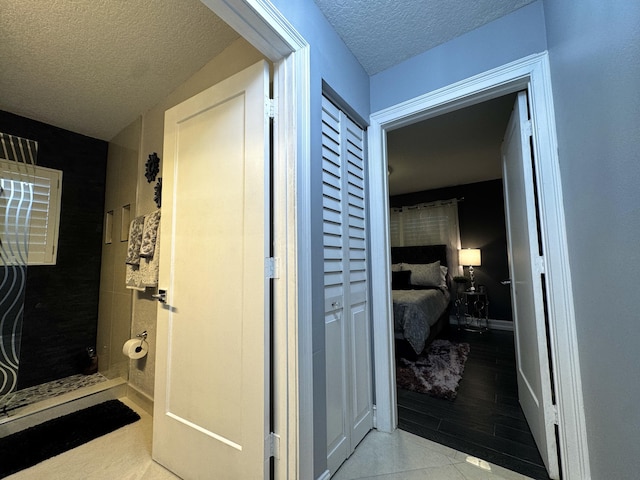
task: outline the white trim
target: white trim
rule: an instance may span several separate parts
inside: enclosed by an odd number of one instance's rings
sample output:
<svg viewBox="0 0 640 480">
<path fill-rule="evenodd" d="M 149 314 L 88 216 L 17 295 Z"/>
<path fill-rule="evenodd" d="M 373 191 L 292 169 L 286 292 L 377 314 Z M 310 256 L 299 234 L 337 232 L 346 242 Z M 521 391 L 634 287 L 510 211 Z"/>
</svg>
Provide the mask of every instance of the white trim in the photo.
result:
<svg viewBox="0 0 640 480">
<path fill-rule="evenodd" d="M 547 277 L 547 293 L 550 322 L 550 344 L 558 403 L 559 421 L 559 447 L 561 452 L 563 479 L 590 479 L 590 472 L 573 303 L 556 138 L 554 113 L 547 51 L 521 59 L 372 114 L 369 135 L 370 166 L 369 170 L 370 190 L 381 194 L 371 196 L 370 221 L 372 248 L 372 290 L 378 293 L 372 297 L 376 383 L 376 400 L 378 408 L 378 429 L 389 432 L 396 428 L 397 422 L 393 360 L 393 337 L 391 317 L 388 222 L 388 205 L 386 132 L 416 122 L 509 93 L 525 89 L 529 91 L 533 126 L 541 221 Z"/>
<path fill-rule="evenodd" d="M 277 112 L 274 151 L 273 215 L 275 244 L 274 256 L 278 258 L 281 272 L 274 284 L 274 387 L 275 430 L 281 439 L 281 453 L 275 464 L 275 478 L 279 480 L 303 478 L 313 478 L 313 379 L 311 323 L 311 290 L 310 145 L 310 56 L 308 44 L 279 11 L 267 0 L 200 0 L 209 8 L 274 63 L 274 88 L 277 105 Z"/>
</svg>

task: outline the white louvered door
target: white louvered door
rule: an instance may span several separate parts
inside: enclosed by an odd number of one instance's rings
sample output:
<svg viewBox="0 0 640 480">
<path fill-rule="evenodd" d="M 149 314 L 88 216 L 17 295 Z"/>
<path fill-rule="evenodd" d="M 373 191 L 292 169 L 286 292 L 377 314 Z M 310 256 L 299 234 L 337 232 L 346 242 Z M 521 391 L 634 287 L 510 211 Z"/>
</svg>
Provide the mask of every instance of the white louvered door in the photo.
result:
<svg viewBox="0 0 640 480">
<path fill-rule="evenodd" d="M 323 97 L 322 127 L 323 137 L 323 235 L 324 257 L 325 321 L 327 426 L 327 443 L 328 469 L 333 474 L 373 426 L 372 397 L 372 378 L 368 285 L 364 160 L 364 131 L 327 99 Z"/>
</svg>

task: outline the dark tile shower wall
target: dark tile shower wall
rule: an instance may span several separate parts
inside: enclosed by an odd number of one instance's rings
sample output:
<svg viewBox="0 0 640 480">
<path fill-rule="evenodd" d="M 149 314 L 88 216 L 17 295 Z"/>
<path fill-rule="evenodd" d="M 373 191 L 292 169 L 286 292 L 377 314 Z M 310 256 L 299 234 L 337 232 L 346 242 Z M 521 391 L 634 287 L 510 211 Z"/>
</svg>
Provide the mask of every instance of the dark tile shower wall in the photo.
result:
<svg viewBox="0 0 640 480">
<path fill-rule="evenodd" d="M 52 266 L 28 266 L 18 383 L 18 390 L 82 372 L 86 346 L 95 346 L 97 329 L 103 214 L 108 143 L 5 112 L 0 111 L 0 131 L 35 140 L 39 143 L 37 165 L 63 170 L 62 200 L 57 264 Z"/>
</svg>

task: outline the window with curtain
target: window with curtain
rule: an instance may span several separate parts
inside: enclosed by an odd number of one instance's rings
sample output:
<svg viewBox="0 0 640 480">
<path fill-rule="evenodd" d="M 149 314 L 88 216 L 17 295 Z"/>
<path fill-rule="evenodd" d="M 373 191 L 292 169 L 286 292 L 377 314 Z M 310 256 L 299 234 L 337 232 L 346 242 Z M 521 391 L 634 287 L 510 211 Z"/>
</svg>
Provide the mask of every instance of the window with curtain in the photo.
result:
<svg viewBox="0 0 640 480">
<path fill-rule="evenodd" d="M 449 271 L 452 276 L 459 275 L 458 257 L 457 253 L 461 246 L 458 217 L 457 199 L 439 201 L 391 209 L 390 216 L 390 238 L 391 246 L 411 246 L 444 244 L 448 246 L 447 253 Z"/>
</svg>

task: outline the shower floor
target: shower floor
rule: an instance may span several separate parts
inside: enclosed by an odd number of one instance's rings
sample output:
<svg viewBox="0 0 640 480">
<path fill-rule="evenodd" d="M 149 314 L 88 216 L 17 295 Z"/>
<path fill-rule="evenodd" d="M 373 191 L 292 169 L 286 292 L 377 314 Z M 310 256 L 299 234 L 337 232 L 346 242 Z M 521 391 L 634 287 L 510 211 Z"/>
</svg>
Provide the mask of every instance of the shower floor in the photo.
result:
<svg viewBox="0 0 640 480">
<path fill-rule="evenodd" d="M 92 386 L 109 380 L 99 372 L 91 375 L 78 374 L 54 381 L 20 390 L 9 394 L 0 400 L 0 416 L 18 408 L 24 407 L 41 401 L 46 400 L 86 387 Z"/>
</svg>

